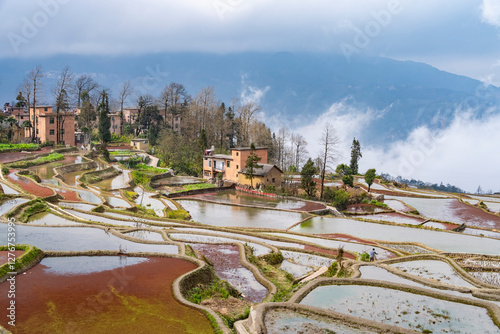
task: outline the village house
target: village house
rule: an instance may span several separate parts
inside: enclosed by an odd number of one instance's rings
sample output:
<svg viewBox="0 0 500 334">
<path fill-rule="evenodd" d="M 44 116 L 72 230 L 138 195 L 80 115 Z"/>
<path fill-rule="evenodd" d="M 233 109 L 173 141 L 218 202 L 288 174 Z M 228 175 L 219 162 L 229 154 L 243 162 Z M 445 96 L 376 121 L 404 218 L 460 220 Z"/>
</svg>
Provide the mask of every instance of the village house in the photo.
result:
<svg viewBox="0 0 500 334">
<path fill-rule="evenodd" d="M 250 185 L 253 183 L 254 187 L 259 188 L 260 185 L 280 187 L 283 173 L 277 166 L 268 164 L 257 164 L 262 168 L 255 168 L 253 172 L 253 179 L 246 178 L 248 174 L 245 168 L 238 174 L 238 183 L 241 185 Z"/>
<path fill-rule="evenodd" d="M 109 115 L 111 124 L 110 129 L 110 131 L 112 134 L 121 135 L 121 118 L 119 112 L 117 113 L 110 113 Z"/>
<path fill-rule="evenodd" d="M 250 180 L 244 182 L 245 167 L 246 161 L 251 152 L 249 146 L 231 149 L 231 155 L 215 154 L 213 148 L 205 152 L 203 164 L 203 178 L 208 179 L 215 179 L 222 175 L 222 179 L 242 184 L 250 184 Z M 265 185 L 281 185 L 281 170 L 275 166 L 267 164 L 268 160 L 268 149 L 263 147 L 257 147 L 254 152 L 261 159 L 258 164 L 264 167 L 256 169 L 254 173 L 254 180 L 259 180 L 253 184 L 259 183 Z"/>
<path fill-rule="evenodd" d="M 35 135 L 41 143 L 49 142 L 56 143 L 57 139 L 56 127 L 57 125 L 56 117 L 57 115 L 52 106 L 37 106 L 35 110 L 36 127 L 36 131 Z M 75 146 L 75 113 L 71 111 L 59 111 L 60 133 L 60 137 L 59 144 Z M 26 127 L 26 136 L 29 136 L 29 129 Z M 31 108 L 32 113 L 33 108 Z"/>
</svg>

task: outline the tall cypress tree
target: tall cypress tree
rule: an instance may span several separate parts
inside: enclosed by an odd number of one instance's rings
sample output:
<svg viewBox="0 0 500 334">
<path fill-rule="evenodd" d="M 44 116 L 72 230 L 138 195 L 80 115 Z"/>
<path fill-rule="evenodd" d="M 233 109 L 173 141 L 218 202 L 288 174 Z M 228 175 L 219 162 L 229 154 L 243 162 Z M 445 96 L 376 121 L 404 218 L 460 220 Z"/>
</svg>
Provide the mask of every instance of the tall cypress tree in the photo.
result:
<svg viewBox="0 0 500 334">
<path fill-rule="evenodd" d="M 362 155 L 359 141 L 354 138 L 353 141 L 351 148 L 351 156 L 350 167 L 352 171 L 353 174 L 358 174 L 358 167 L 359 169 L 358 162 Z"/>
<path fill-rule="evenodd" d="M 101 95 L 101 102 L 98 107 L 99 120 L 98 124 L 99 136 L 102 145 L 105 149 L 106 144 L 111 141 L 111 132 L 110 134 L 111 121 L 109 115 L 109 111 L 108 94 L 104 89 Z"/>
<path fill-rule="evenodd" d="M 264 168 L 257 163 L 261 160 L 261 157 L 258 157 L 255 153 L 256 148 L 255 147 L 254 143 L 252 141 L 250 148 L 250 154 L 247 159 L 245 165 L 246 173 L 245 177 L 251 181 L 251 186 L 253 189 L 253 181 L 255 170 L 255 169 L 262 168 Z"/>
</svg>

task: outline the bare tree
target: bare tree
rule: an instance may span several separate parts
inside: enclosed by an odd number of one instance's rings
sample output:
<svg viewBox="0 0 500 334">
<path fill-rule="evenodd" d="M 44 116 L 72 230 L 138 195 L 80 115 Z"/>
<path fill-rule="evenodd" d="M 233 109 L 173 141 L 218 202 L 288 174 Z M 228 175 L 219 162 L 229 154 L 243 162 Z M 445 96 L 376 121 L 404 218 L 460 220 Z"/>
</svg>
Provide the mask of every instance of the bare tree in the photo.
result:
<svg viewBox="0 0 500 334">
<path fill-rule="evenodd" d="M 306 148 L 307 144 L 307 142 L 303 136 L 299 134 L 292 134 L 291 139 L 293 150 L 293 152 L 294 164 L 297 169 L 300 169 L 300 167 L 303 161 L 305 161 L 305 156 L 306 156 L 308 152 Z"/>
<path fill-rule="evenodd" d="M 182 106 L 185 102 L 189 100 L 188 94 L 184 86 L 178 83 L 173 82 L 165 86 L 160 98 L 162 104 L 164 108 L 164 119 L 167 123 L 167 114 L 171 114 L 171 123 L 170 125 L 173 130 L 175 117 L 181 113 Z"/>
<path fill-rule="evenodd" d="M 37 67 L 31 70 L 28 74 L 27 79 L 30 81 L 33 94 L 32 95 L 32 124 L 33 128 L 32 135 L 32 142 L 36 142 L 36 132 L 37 128 L 36 115 L 35 109 L 36 110 L 37 95 L 40 95 L 43 87 L 41 80 L 44 76 L 41 65 L 38 65 Z"/>
<path fill-rule="evenodd" d="M 340 141 L 335 132 L 335 130 L 331 124 L 327 123 L 324 127 L 322 135 L 319 141 L 324 150 L 322 155 L 321 162 L 322 163 L 321 170 L 321 184 L 320 199 L 323 199 L 324 186 L 324 182 L 326 171 L 334 165 L 338 146 Z"/>
<path fill-rule="evenodd" d="M 91 95 L 93 91 L 97 89 L 99 85 L 92 77 L 86 74 L 83 74 L 76 78 L 76 79 L 72 88 L 72 93 L 75 95 L 76 99 L 76 104 L 77 108 L 81 108 L 81 94 L 85 91 L 90 95 Z"/>
<path fill-rule="evenodd" d="M 23 81 L 19 87 L 19 91 L 23 93 L 26 100 L 28 111 L 29 116 L 30 114 L 31 98 L 32 97 L 33 89 L 33 84 L 31 80 L 27 77 L 23 80 Z M 30 120 L 29 134 L 31 138 L 32 136 L 33 129 L 33 125 L 31 121 Z"/>
<path fill-rule="evenodd" d="M 237 111 L 239 115 L 239 129 L 237 139 L 238 137 L 238 146 L 248 146 L 250 143 L 250 127 L 252 123 L 255 119 L 257 113 L 261 111 L 261 107 L 257 104 L 253 102 L 249 102 L 241 106 Z"/>
<path fill-rule="evenodd" d="M 124 134 L 123 133 L 124 115 L 123 116 L 124 104 L 125 100 L 131 95 L 133 94 L 133 89 L 130 81 L 126 81 L 125 83 L 124 81 L 122 88 L 119 93 L 120 111 L 119 115 L 120 117 L 120 135 Z"/>
<path fill-rule="evenodd" d="M 70 71 L 70 69 L 67 65 L 62 71 L 56 85 L 53 89 L 53 93 L 56 103 L 55 102 L 56 112 L 56 144 L 59 144 L 61 141 L 62 131 L 64 123 L 64 119 L 60 115 L 60 111 L 66 111 L 69 107 L 69 96 L 68 92 L 72 84 L 74 76 Z"/>
</svg>

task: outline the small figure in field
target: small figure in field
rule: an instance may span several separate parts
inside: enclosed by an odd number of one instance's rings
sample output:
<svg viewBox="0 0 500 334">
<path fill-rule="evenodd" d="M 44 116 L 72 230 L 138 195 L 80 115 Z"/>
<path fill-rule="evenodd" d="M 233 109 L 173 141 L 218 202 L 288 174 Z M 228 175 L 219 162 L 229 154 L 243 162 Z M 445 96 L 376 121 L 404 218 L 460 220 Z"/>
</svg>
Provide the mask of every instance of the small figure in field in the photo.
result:
<svg viewBox="0 0 500 334">
<path fill-rule="evenodd" d="M 378 254 L 375 250 L 375 248 L 373 248 L 369 253 L 369 261 L 372 262 L 375 260 L 376 260 L 376 255 L 378 255 Z"/>
</svg>

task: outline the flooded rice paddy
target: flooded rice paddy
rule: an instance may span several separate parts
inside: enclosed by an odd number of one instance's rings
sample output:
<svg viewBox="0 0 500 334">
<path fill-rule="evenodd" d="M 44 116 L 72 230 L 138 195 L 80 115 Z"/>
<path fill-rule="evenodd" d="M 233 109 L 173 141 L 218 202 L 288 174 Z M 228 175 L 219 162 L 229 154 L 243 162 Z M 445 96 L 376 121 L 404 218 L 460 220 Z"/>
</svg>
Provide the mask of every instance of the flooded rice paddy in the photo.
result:
<svg viewBox="0 0 500 334">
<path fill-rule="evenodd" d="M 47 258 L 23 275 L 18 276 L 16 280 L 16 302 L 17 308 L 15 333 L 100 333 L 104 334 L 133 333 L 142 333 L 146 327 L 148 333 L 161 333 L 167 328 L 169 333 L 214 333 L 208 320 L 201 312 L 181 304 L 172 295 L 172 283 L 177 277 L 196 268 L 194 264 L 180 259 L 164 258 L 89 257 L 71 257 L 69 258 Z M 0 284 L 0 293 L 6 296 L 8 284 Z M 0 324 L 7 326 L 5 317 L 1 317 Z M 6 307 L 7 299 L 2 299 L 1 305 Z"/>
<path fill-rule="evenodd" d="M 16 243 L 33 245 L 45 251 L 120 251 L 124 256 L 48 257 L 18 278 L 20 288 L 18 323 L 13 333 L 33 332 L 110 333 L 142 332 L 146 327 L 148 332 L 203 333 L 215 332 L 204 314 L 194 309 L 183 306 L 171 294 L 173 280 L 198 266 L 181 259 L 125 256 L 132 252 L 176 254 L 184 250 L 163 238 L 161 228 L 173 240 L 189 245 L 212 263 L 216 274 L 241 292 L 245 302 L 261 303 L 269 292 L 240 261 L 240 249 L 235 243 L 247 244 L 256 256 L 261 257 L 272 252 L 272 246 L 278 247 L 284 260 L 271 268 L 290 281 L 331 265 L 339 247 L 344 247 L 348 267 L 361 254 L 375 248 L 378 260 L 394 258 L 403 254 L 431 253 L 425 246 L 444 252 L 498 255 L 500 232 L 491 229 L 500 227 L 500 217 L 472 206 L 483 200 L 491 212 L 500 212 L 500 198 L 486 196 L 462 197 L 472 205 L 435 192 L 394 189 L 375 183 L 372 190 L 384 194 L 399 192 L 400 196 L 384 196 L 388 209 L 359 203 L 348 207 L 349 218 L 334 218 L 302 213 L 324 209 L 326 205 L 300 199 L 263 197 L 234 190 L 174 199 L 192 215 L 194 221 L 183 223 L 140 217 L 125 208 L 141 205 L 164 218 L 165 208 L 177 209 L 173 201 L 157 198 L 158 192 L 135 187 L 139 197 L 129 204 L 119 191 L 129 186 L 130 170 L 123 169 L 123 174 L 82 189 L 77 180 L 87 170 L 64 174 L 64 183 L 55 178 L 54 168 L 66 164 L 87 162 L 81 156 L 66 156 L 65 160 L 29 168 L 43 180 L 38 184 L 11 171 L 2 187 L 4 193 L 16 196 L 19 192 L 10 185 L 16 184 L 26 192 L 37 197 L 57 194 L 61 211 L 36 213 L 29 218 L 29 225 L 17 224 Z M 498 332 L 486 309 L 382 287 L 353 285 L 330 285 L 316 288 L 302 300 L 301 305 L 310 305 L 420 332 L 493 333 Z M 470 291 L 477 289 L 445 262 L 434 260 L 404 261 L 404 256 L 401 261 L 384 268 L 368 265 L 360 266 L 361 278 L 408 285 L 434 293 L 485 301 Z M 377 333 L 382 331 L 310 313 L 301 307 L 299 312 L 283 308 L 273 309 L 263 316 L 268 333 L 314 333 L 318 332 Z M 492 257 L 463 256 L 449 255 L 478 280 L 500 288 L 500 262 Z M 0 202 L 1 215 L 28 201 L 25 197 Z M 104 201 L 124 211 L 98 214 L 89 212 Z M 190 183 L 195 179 L 186 176 L 159 180 L 160 185 Z M 469 226 L 460 234 L 416 227 L 422 223 L 428 227 L 451 230 L 463 223 Z M 439 290 L 429 286 L 432 282 L 447 284 L 450 290 Z M 0 224 L 0 235 L 7 235 L 8 224 Z M 420 216 L 400 214 L 414 209 L 419 210 Z M 106 302 L 96 310 L 89 301 Z M 116 225 L 116 230 L 95 224 Z M 73 221 L 72 214 L 87 221 Z M 107 164 L 99 163 L 97 169 L 107 168 Z M 219 227 L 225 231 L 210 230 L 211 226 Z M 4 252 L 0 252 L 0 262 L 5 261 Z M 433 197 L 419 199 L 410 195 Z M 393 209 L 401 213 L 381 212 Z M 8 287 L 0 284 L 0 293 Z M 361 219 L 390 223 L 366 222 Z M 498 301 L 487 301 L 495 305 L 500 305 Z M 260 271 L 265 277 L 268 269 Z M 469 291 L 458 292 L 458 287 Z M 7 327 L 4 318 L 0 324 Z"/>
<path fill-rule="evenodd" d="M 481 254 L 498 255 L 497 249 L 500 247 L 500 240 L 484 238 L 474 236 L 412 228 L 408 227 L 393 226 L 374 223 L 363 222 L 354 220 L 316 217 L 290 230 L 294 232 L 313 234 L 333 234 L 337 233 L 352 234 L 358 237 L 397 242 L 419 242 L 432 248 L 448 252 Z"/>
<path fill-rule="evenodd" d="M 201 201 L 187 200 L 177 200 L 191 215 L 194 221 L 200 222 L 204 224 L 216 226 L 251 227 L 260 228 L 266 228 L 285 229 L 307 217 L 305 213 L 299 213 L 278 211 L 248 207 L 242 207 L 227 205 L 210 203 Z"/>
<path fill-rule="evenodd" d="M 447 331 L 458 333 L 498 333 L 498 328 L 489 316 L 486 309 L 478 307 L 434 298 L 391 289 L 369 286 L 344 285 L 318 286 L 302 300 L 301 304 L 309 305 L 332 310 L 338 312 L 397 326 L 409 329 L 424 330 L 435 332 Z"/>
<path fill-rule="evenodd" d="M 255 303 L 261 303 L 269 291 L 258 282 L 251 271 L 241 265 L 239 250 L 238 246 L 227 245 L 194 244 L 190 246 L 201 253 L 210 260 L 217 275 L 222 279 L 227 281 L 240 292 L 241 292 L 244 300 Z"/>
</svg>

